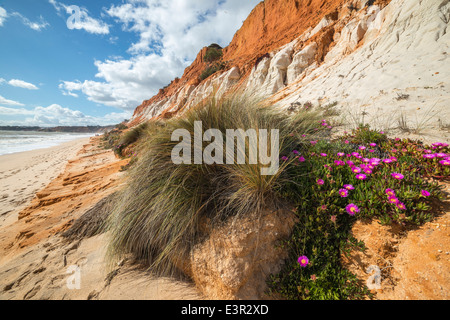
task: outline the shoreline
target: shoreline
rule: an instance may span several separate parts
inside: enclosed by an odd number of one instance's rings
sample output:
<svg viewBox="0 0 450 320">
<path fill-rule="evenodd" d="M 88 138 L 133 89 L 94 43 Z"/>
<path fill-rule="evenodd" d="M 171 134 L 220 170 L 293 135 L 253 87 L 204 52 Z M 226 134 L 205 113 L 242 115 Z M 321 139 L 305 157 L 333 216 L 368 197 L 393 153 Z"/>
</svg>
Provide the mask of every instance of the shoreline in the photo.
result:
<svg viewBox="0 0 450 320">
<path fill-rule="evenodd" d="M 8 154 L 0 155 L 0 227 L 15 221 L 18 213 L 35 197 L 36 193 L 42 189 L 63 172 L 70 159 L 74 158 L 84 145 L 90 141 L 91 137 L 87 137 L 64 142 L 55 146 Z"/>
</svg>

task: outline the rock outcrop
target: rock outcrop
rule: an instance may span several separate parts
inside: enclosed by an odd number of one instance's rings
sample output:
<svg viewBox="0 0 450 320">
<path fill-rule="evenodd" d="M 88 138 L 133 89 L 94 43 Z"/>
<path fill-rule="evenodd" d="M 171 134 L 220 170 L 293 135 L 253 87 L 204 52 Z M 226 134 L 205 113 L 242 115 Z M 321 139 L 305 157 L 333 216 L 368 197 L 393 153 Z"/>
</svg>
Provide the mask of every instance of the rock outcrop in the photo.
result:
<svg viewBox="0 0 450 320">
<path fill-rule="evenodd" d="M 262 213 L 230 219 L 223 226 L 213 230 L 204 242 L 198 245 L 192 250 L 190 262 L 191 276 L 198 289 L 209 299 L 233 299 L 252 300 L 269 298 L 265 293 L 267 287 L 266 283 L 268 275 L 278 273 L 287 255 L 286 251 L 277 246 L 283 240 L 287 239 L 291 233 L 296 221 L 294 213 L 284 210 L 272 211 L 268 210 Z"/>
</svg>

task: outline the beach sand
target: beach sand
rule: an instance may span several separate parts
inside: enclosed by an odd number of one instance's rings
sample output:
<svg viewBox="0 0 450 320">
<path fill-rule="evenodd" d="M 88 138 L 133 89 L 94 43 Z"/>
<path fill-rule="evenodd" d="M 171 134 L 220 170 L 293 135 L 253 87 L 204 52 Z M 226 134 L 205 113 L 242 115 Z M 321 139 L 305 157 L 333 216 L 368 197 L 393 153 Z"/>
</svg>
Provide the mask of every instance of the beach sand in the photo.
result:
<svg viewBox="0 0 450 320">
<path fill-rule="evenodd" d="M 104 149 L 99 146 L 100 138 L 94 138 L 75 141 L 52 148 L 9 155 L 0 157 L 1 193 L 3 197 L 0 204 L 2 215 L 0 221 L 0 300 L 43 299 L 59 300 L 64 299 L 166 299 L 170 300 L 191 299 L 199 299 L 200 296 L 192 283 L 168 278 L 155 278 L 144 269 L 136 266 L 125 260 L 117 265 L 108 265 L 105 256 L 108 233 L 81 240 L 69 241 L 61 236 L 73 223 L 102 199 L 117 191 L 124 182 L 124 173 L 119 169 L 129 161 L 116 158 L 113 151 Z M 80 282 L 74 280 L 79 273 Z M 78 268 L 80 273 L 75 272 L 74 268 Z"/>
<path fill-rule="evenodd" d="M 81 149 L 83 145 L 89 142 L 89 138 L 84 138 L 64 143 L 54 147 L 5 155 L 0 155 L 0 226 L 4 226 L 9 223 L 17 219 L 18 212 L 26 206 L 33 198 L 38 190 L 42 189 L 61 173 L 64 169 L 68 160 L 76 156 L 77 152 Z"/>
</svg>

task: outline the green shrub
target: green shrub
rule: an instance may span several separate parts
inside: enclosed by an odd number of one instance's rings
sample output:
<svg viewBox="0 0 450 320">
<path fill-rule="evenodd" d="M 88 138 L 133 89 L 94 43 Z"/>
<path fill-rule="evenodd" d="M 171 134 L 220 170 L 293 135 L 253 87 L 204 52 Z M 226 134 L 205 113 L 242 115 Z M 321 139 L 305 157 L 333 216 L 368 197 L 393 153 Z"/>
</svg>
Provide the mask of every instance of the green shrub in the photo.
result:
<svg viewBox="0 0 450 320">
<path fill-rule="evenodd" d="M 148 126 L 148 122 L 145 122 L 131 129 L 122 135 L 118 144 L 115 148 L 114 151 L 120 156 L 124 156 L 123 154 L 123 150 L 132 144 L 139 140 L 139 138 L 143 136 L 144 132 L 147 130 Z"/>
<path fill-rule="evenodd" d="M 214 63 L 213 65 L 206 67 L 203 71 L 200 76 L 200 80 L 204 80 L 213 74 L 225 68 L 225 64 L 223 63 Z"/>
<path fill-rule="evenodd" d="M 287 177 L 283 173 L 284 163 L 275 176 L 265 176 L 260 174 L 261 164 L 240 164 L 222 165 L 218 164 L 208 165 L 183 164 L 175 165 L 171 159 L 172 150 L 179 142 L 171 141 L 171 136 L 175 129 L 186 129 L 193 137 L 194 121 L 202 121 L 203 132 L 210 128 L 219 129 L 223 134 L 228 129 L 280 129 L 280 150 L 284 152 L 299 144 L 298 140 L 301 136 L 310 137 L 317 136 L 320 114 L 313 110 L 301 112 L 292 117 L 276 109 L 263 107 L 247 99 L 235 97 L 224 101 L 207 101 L 204 105 L 191 109 L 182 117 L 170 119 L 156 127 L 152 123 L 145 138 L 145 148 L 141 150 L 138 162 L 128 171 L 129 177 L 128 184 L 119 197 L 108 223 L 111 234 L 109 249 L 110 257 L 117 257 L 131 252 L 138 258 L 146 260 L 151 266 L 153 271 L 162 274 L 173 271 L 175 266 L 181 264 L 192 246 L 196 244 L 203 235 L 199 227 L 206 217 L 210 220 L 211 226 L 231 216 L 244 215 L 250 212 L 258 212 L 265 208 L 277 208 L 286 202 L 275 194 Z"/>
<path fill-rule="evenodd" d="M 220 49 L 213 47 L 208 47 L 206 52 L 204 56 L 204 61 L 209 62 L 213 62 L 218 60 L 221 59 L 223 54 L 222 49 Z"/>
</svg>

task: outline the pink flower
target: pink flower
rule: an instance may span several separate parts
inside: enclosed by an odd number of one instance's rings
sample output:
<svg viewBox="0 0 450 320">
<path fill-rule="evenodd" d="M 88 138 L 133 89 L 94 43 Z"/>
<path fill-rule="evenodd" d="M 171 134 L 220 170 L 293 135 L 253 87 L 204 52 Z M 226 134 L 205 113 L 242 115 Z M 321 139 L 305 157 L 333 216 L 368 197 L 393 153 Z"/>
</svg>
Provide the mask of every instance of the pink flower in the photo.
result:
<svg viewBox="0 0 450 320">
<path fill-rule="evenodd" d="M 354 162 L 353 162 L 349 160 L 350 161 L 345 162 L 351 167 L 354 166 Z"/>
<path fill-rule="evenodd" d="M 301 156 L 298 158 L 299 162 L 305 162 L 305 158 L 302 156 Z"/>
<path fill-rule="evenodd" d="M 292 153 L 297 154 L 295 155 L 299 154 L 299 151 L 298 150 L 293 150 Z"/>
<path fill-rule="evenodd" d="M 345 189 L 350 190 L 354 190 L 355 189 L 351 184 L 347 184 L 343 186 Z"/>
<path fill-rule="evenodd" d="M 351 143 L 347 140 L 343 142 L 346 144 L 347 144 Z"/>
<path fill-rule="evenodd" d="M 375 143 L 372 143 L 368 144 L 372 147 L 374 147 L 378 145 Z"/>
<path fill-rule="evenodd" d="M 288 157 L 284 156 L 281 158 L 283 161 L 287 161 L 288 159 Z"/>
<path fill-rule="evenodd" d="M 405 176 L 399 173 L 394 172 L 394 173 L 391 174 L 392 177 L 398 180 L 402 180 L 404 177 Z"/>
<path fill-rule="evenodd" d="M 346 165 L 345 164 L 345 162 L 343 161 L 338 160 L 334 161 L 335 165 L 340 166 Z"/>
<path fill-rule="evenodd" d="M 298 259 L 298 263 L 299 263 L 301 267 L 305 267 L 309 264 L 309 260 L 307 256 L 300 256 Z"/>
<path fill-rule="evenodd" d="M 385 192 L 388 196 L 393 197 L 395 197 L 395 191 L 392 189 L 389 188 L 385 190 Z"/>
<path fill-rule="evenodd" d="M 389 203 L 395 204 L 399 203 L 399 200 L 394 196 L 390 196 L 388 199 Z"/>
<path fill-rule="evenodd" d="M 372 149 L 367 150 L 371 153 L 374 153 L 376 151 Z"/>
<path fill-rule="evenodd" d="M 346 197 L 348 196 L 348 190 L 343 188 L 344 189 L 341 189 L 339 190 L 339 194 L 340 196 L 345 198 Z"/>
<path fill-rule="evenodd" d="M 431 159 L 435 158 L 435 154 L 425 154 L 424 153 L 423 158 L 427 159 Z"/>
<path fill-rule="evenodd" d="M 364 146 L 359 146 L 359 150 L 364 150 L 367 148 Z"/>
<path fill-rule="evenodd" d="M 386 163 L 390 163 L 393 161 L 390 159 L 384 159 L 383 162 Z"/>
<path fill-rule="evenodd" d="M 364 180 L 368 177 L 364 174 L 357 174 L 356 177 L 356 179 L 360 180 Z"/>
<path fill-rule="evenodd" d="M 400 202 L 399 201 L 396 205 L 398 206 L 396 207 L 402 210 L 406 210 L 406 207 L 404 203 Z"/>
<path fill-rule="evenodd" d="M 443 160 L 439 161 L 439 163 L 446 166 L 450 165 L 450 160 Z"/>
<path fill-rule="evenodd" d="M 311 141 L 309 142 L 313 145 L 317 144 L 318 141 Z"/>
<path fill-rule="evenodd" d="M 447 156 L 445 153 L 436 153 L 435 156 L 439 158 L 443 158 Z"/>
<path fill-rule="evenodd" d="M 346 209 L 347 213 L 352 216 L 356 215 L 355 214 L 360 212 L 360 209 L 355 204 L 351 203 L 352 204 L 347 205 L 345 209 Z"/>
<path fill-rule="evenodd" d="M 323 185 L 324 184 L 324 180 L 320 179 L 318 179 L 317 182 L 318 185 Z"/>
<path fill-rule="evenodd" d="M 357 167 L 354 167 L 351 169 L 353 173 L 361 173 L 361 168 Z"/>
<path fill-rule="evenodd" d="M 391 161 L 396 162 L 397 160 L 397 158 L 392 156 L 390 158 Z"/>
<path fill-rule="evenodd" d="M 331 216 L 331 221 L 335 223 L 336 221 L 336 215 L 332 215 L 334 216 Z"/>
<path fill-rule="evenodd" d="M 427 190 L 421 190 L 421 195 L 425 197 L 431 196 L 430 195 L 430 191 L 429 193 Z"/>
<path fill-rule="evenodd" d="M 352 156 L 356 157 L 360 155 L 359 154 L 358 152 L 354 152 L 353 151 Z"/>
<path fill-rule="evenodd" d="M 339 155 L 337 156 L 341 157 L 345 155 L 345 153 L 340 152 L 336 154 Z"/>
<path fill-rule="evenodd" d="M 327 154 L 323 153 L 319 154 L 323 157 L 327 157 Z"/>
<path fill-rule="evenodd" d="M 372 174 L 372 170 L 368 168 L 367 168 L 363 170 L 365 171 L 364 172 L 367 174 Z"/>
</svg>

